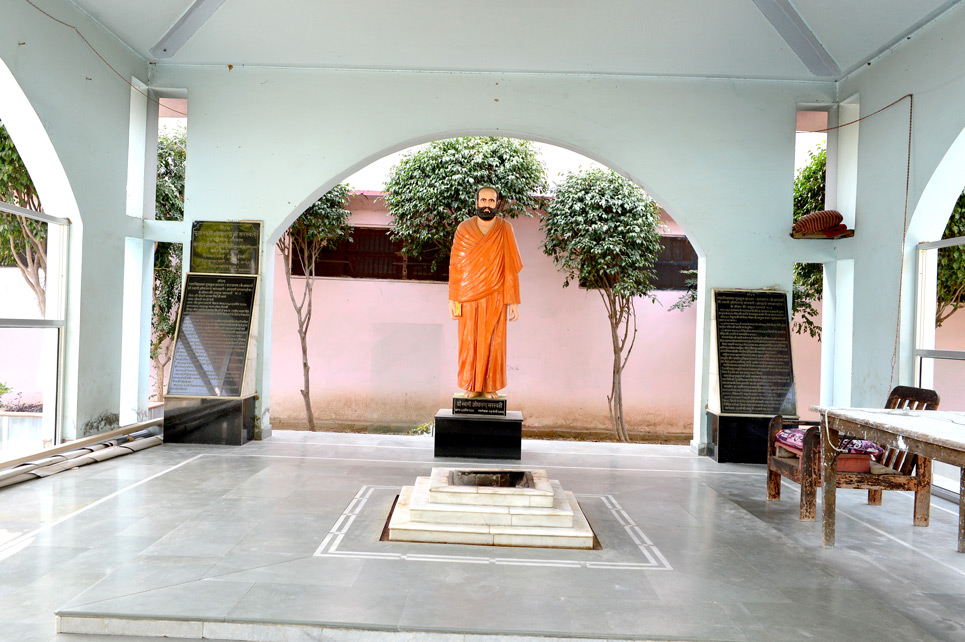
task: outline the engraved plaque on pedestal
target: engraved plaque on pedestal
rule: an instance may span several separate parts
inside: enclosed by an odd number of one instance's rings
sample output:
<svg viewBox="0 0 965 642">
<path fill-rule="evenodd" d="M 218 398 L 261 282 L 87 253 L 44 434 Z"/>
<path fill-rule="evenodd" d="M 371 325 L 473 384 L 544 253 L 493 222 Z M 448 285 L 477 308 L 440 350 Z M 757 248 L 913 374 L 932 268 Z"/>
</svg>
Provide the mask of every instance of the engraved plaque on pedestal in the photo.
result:
<svg viewBox="0 0 965 642">
<path fill-rule="evenodd" d="M 714 290 L 714 299 L 716 318 L 716 345 L 717 349 L 720 415 L 772 416 L 776 415 L 797 416 L 792 362 L 789 320 L 786 293 L 778 291 Z"/>
<path fill-rule="evenodd" d="M 217 397 L 242 397 L 251 322 L 257 282 L 257 276 L 189 274 L 185 284 L 167 392 L 169 396 Z"/>
<path fill-rule="evenodd" d="M 456 393 L 452 399 L 452 414 L 465 415 L 506 416 L 507 412 L 507 399 L 505 395 L 501 395 L 496 398 L 474 397 L 470 398 L 464 393 Z"/>
</svg>

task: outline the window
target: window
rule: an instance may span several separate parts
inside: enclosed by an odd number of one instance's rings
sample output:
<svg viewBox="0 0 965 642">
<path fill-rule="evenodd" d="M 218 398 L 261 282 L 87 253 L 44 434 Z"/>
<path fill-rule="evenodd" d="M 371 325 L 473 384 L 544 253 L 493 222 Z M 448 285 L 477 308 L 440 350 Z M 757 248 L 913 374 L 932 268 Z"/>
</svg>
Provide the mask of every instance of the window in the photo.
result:
<svg viewBox="0 0 965 642">
<path fill-rule="evenodd" d="M 323 251 L 316 262 L 315 275 L 319 277 L 333 277 L 433 281 L 448 282 L 448 260 L 443 260 L 434 270 L 432 266 L 433 256 L 424 256 L 416 258 L 403 257 L 401 253 L 402 243 L 391 239 L 388 228 L 375 228 L 355 227 L 350 241 L 343 241 L 337 247 Z M 304 276 L 305 272 L 300 260 L 294 257 L 292 268 L 292 275 Z"/>
<path fill-rule="evenodd" d="M 686 274 L 683 271 L 692 270 L 697 270 L 698 260 L 694 249 L 685 236 L 676 236 L 666 235 L 661 237 L 663 248 L 659 255 L 655 264 L 655 290 L 687 290 L 686 280 L 695 276 Z"/>
</svg>

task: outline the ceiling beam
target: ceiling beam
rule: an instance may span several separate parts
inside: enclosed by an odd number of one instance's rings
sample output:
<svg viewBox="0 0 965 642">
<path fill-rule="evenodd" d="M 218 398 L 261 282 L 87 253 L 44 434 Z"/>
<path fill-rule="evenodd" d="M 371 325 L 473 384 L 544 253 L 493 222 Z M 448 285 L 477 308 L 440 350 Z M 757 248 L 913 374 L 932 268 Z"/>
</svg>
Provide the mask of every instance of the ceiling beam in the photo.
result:
<svg viewBox="0 0 965 642">
<path fill-rule="evenodd" d="M 812 74 L 820 78 L 837 77 L 841 75 L 841 69 L 820 42 L 788 0 L 753 0 L 756 6 Z"/>
<path fill-rule="evenodd" d="M 196 0 L 149 52 L 157 59 L 169 58 L 176 54 L 180 49 L 211 17 L 226 0 Z"/>
</svg>

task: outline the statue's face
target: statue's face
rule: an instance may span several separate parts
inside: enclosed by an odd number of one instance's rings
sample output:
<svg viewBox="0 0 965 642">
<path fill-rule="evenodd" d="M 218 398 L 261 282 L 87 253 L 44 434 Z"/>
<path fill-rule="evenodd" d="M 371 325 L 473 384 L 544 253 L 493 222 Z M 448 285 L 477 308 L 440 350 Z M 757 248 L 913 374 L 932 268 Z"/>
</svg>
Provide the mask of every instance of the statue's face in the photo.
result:
<svg viewBox="0 0 965 642">
<path fill-rule="evenodd" d="M 498 201 L 497 193 L 494 189 L 484 188 L 478 192 L 476 203 L 476 212 L 480 219 L 487 221 L 495 217 L 497 211 Z"/>
</svg>

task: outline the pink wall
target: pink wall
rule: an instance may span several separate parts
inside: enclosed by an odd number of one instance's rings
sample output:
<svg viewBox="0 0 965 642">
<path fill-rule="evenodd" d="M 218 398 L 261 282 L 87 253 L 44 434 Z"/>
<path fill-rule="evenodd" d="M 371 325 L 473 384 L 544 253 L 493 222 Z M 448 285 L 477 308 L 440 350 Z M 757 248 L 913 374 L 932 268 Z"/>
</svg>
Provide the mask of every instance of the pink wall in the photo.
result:
<svg viewBox="0 0 965 642">
<path fill-rule="evenodd" d="M 447 318 L 447 283 L 325 278 L 316 280 L 313 317 L 309 340 L 313 406 L 318 420 L 335 422 L 418 423 L 429 421 L 438 409 L 449 406 L 456 387 L 456 322 Z M 598 294 L 575 287 L 562 288 L 563 280 L 550 259 L 540 251 L 541 235 L 535 218 L 513 220 L 522 258 L 520 320 L 509 325 L 508 394 L 510 408 L 523 411 L 527 425 L 607 427 L 609 422 L 607 404 L 612 358 L 606 313 Z M 623 376 L 625 410 L 630 424 L 637 429 L 687 433 L 692 430 L 695 311 L 667 311 L 680 292 L 659 292 L 659 303 L 638 302 L 638 339 Z M 272 355 L 272 418 L 283 421 L 302 419 L 300 354 L 294 312 L 287 293 L 280 258 L 277 254 Z M 382 212 L 369 208 L 352 221 L 359 225 L 388 224 Z"/>
<path fill-rule="evenodd" d="M 447 285 L 443 283 L 321 278 L 316 281 L 313 318 L 309 339 L 313 405 L 318 422 L 416 424 L 429 421 L 439 408 L 448 407 L 456 385 L 456 328 L 446 311 Z M 562 289 L 562 276 L 539 248 L 542 238 L 535 218 L 513 220 L 525 267 L 521 275 L 521 320 L 509 325 L 508 394 L 510 408 L 523 411 L 527 425 L 606 428 L 609 424 L 607 404 L 612 360 L 607 319 L 598 294 L 573 287 Z M 680 292 L 659 292 L 658 302 L 638 301 L 638 340 L 623 375 L 624 401 L 629 425 L 638 430 L 686 433 L 692 430 L 696 317 L 695 310 L 668 311 Z M 294 316 L 279 257 L 276 253 L 271 402 L 272 417 L 281 423 L 303 420 L 301 357 Z M 817 419 L 808 408 L 820 401 L 820 343 L 807 335 L 791 334 L 799 415 Z M 936 384 L 946 408 L 965 410 L 965 362 L 940 362 L 936 367 Z M 377 192 L 352 197 L 353 224 L 385 227 L 389 223 Z M 965 313 L 959 313 L 938 330 L 938 349 L 965 349 Z M 664 217 L 667 234 L 681 234 L 674 220 Z"/>
<path fill-rule="evenodd" d="M 941 397 L 941 410 L 965 411 L 965 361 L 936 360 L 934 371 L 934 385 Z M 965 310 L 959 310 L 940 327 L 936 331 L 936 350 L 965 350 Z"/>
</svg>

